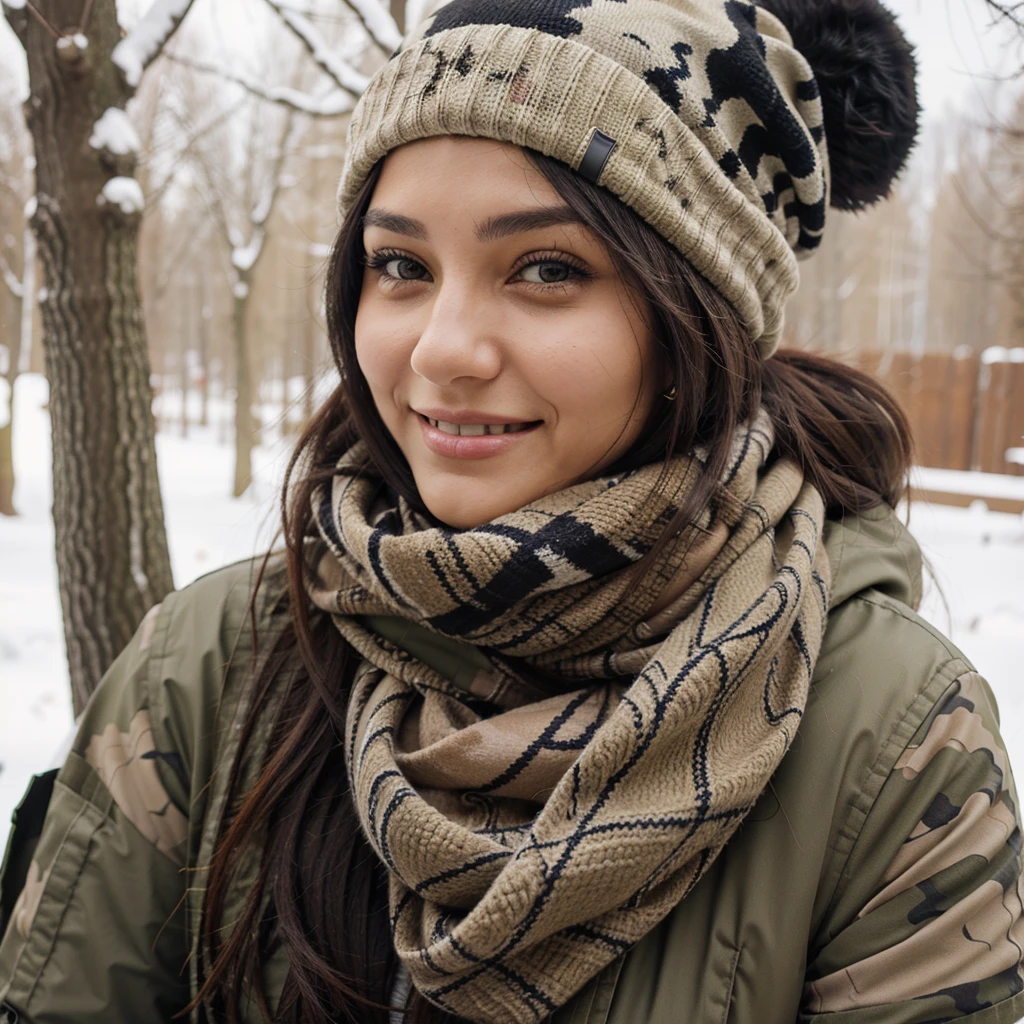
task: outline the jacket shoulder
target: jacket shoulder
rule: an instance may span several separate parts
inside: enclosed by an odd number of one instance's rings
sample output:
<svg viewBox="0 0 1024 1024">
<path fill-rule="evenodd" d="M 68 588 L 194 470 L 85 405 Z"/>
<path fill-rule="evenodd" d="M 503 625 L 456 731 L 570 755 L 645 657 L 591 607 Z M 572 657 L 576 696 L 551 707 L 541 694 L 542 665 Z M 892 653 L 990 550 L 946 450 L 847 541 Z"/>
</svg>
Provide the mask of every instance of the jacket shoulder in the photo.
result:
<svg viewBox="0 0 1024 1024">
<path fill-rule="evenodd" d="M 898 1018 L 909 1022 L 977 1016 L 994 1022 L 1017 1020 L 1024 1010 L 1020 817 L 1012 774 L 992 690 L 953 643 L 904 604 L 881 593 L 866 591 L 838 609 L 821 698 L 846 715 L 842 728 L 853 733 L 861 750 L 844 764 L 849 796 L 837 802 L 828 872 L 820 891 L 804 1007 L 809 1017 L 837 1013 L 854 1024 L 874 1024 Z"/>
<path fill-rule="evenodd" d="M 154 731 L 169 748 L 179 752 L 189 773 L 193 794 L 204 786 L 213 765 L 216 724 L 226 711 L 224 699 L 239 688 L 231 685 L 247 675 L 254 652 L 254 638 L 260 649 L 266 641 L 275 614 L 287 592 L 283 556 L 271 555 L 264 564 L 264 557 L 242 561 L 214 571 L 166 597 L 157 614 L 150 647 L 149 699 Z"/>
<path fill-rule="evenodd" d="M 798 764 L 802 774 L 832 779 L 828 800 L 833 809 L 827 846 L 829 853 L 822 866 L 814 917 L 819 922 L 840 890 L 849 867 L 849 857 L 882 788 L 898 760 L 924 722 L 957 680 L 974 672 L 974 666 L 951 641 L 900 600 L 871 587 L 856 594 L 831 611 L 800 730 L 797 755 L 783 760 L 783 774 Z M 794 783 L 801 793 L 806 786 Z"/>
</svg>

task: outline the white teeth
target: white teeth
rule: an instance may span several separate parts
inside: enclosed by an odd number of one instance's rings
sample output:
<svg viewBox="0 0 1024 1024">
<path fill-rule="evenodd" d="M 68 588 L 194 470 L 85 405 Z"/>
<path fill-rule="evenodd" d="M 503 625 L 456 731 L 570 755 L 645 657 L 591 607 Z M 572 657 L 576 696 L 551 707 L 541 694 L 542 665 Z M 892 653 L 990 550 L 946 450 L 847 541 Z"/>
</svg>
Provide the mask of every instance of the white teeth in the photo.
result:
<svg viewBox="0 0 1024 1024">
<path fill-rule="evenodd" d="M 496 435 L 520 432 L 526 429 L 530 425 L 525 423 L 507 424 L 457 424 L 441 420 L 437 420 L 425 417 L 430 425 L 450 435 L 465 436 L 475 436 Z"/>
</svg>

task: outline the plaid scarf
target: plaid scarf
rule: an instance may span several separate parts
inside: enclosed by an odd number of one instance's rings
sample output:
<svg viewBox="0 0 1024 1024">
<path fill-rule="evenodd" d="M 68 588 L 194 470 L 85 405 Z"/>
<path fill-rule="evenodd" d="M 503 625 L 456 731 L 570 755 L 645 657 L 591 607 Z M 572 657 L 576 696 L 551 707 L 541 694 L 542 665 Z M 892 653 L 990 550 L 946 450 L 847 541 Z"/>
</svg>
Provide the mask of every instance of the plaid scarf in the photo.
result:
<svg viewBox="0 0 1024 1024">
<path fill-rule="evenodd" d="M 388 870 L 394 946 L 421 994 L 446 1011 L 481 1024 L 517 1024 L 543 1020 L 662 920 L 690 891 L 749 812 L 793 740 L 803 709 L 828 610 L 829 567 L 821 541 L 824 512 L 820 496 L 788 459 L 767 463 L 774 438 L 764 416 L 734 438 L 730 461 L 708 510 L 668 545 L 638 583 L 633 566 L 653 545 L 703 471 L 699 453 L 630 472 L 574 485 L 475 529 L 453 530 L 428 521 L 364 471 L 365 451 L 358 445 L 342 459 L 333 481 L 313 498 L 319 537 L 311 541 L 309 593 L 361 655 L 348 710 L 347 761 L 353 797 L 367 837 Z M 427 643 L 439 636 L 464 643 L 472 670 L 453 682 L 395 642 L 403 629 Z M 392 628 L 371 629 L 365 616 L 387 616 Z"/>
</svg>

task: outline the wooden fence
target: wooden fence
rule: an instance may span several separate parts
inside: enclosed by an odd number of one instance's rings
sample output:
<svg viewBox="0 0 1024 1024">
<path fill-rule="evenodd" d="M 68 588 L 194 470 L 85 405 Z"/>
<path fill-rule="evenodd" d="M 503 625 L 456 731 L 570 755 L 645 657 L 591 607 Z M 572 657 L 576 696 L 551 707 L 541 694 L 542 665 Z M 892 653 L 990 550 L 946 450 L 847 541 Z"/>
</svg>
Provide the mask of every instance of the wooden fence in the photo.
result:
<svg viewBox="0 0 1024 1024">
<path fill-rule="evenodd" d="M 850 358 L 850 362 L 884 381 L 903 406 L 912 424 L 917 450 L 917 464 L 927 467 L 1017 475 L 1024 475 L 1024 373 L 1024 349 L 991 348 L 979 355 L 965 348 L 953 353 L 914 354 L 896 351 L 863 351 Z"/>
</svg>

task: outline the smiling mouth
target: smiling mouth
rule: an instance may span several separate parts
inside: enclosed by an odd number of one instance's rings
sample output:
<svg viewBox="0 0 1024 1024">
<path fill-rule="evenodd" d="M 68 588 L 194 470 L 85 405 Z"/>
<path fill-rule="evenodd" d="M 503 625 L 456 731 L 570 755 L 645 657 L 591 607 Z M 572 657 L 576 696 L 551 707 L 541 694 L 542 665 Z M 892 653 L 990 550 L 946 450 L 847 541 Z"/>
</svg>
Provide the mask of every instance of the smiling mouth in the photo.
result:
<svg viewBox="0 0 1024 1024">
<path fill-rule="evenodd" d="M 539 425 L 542 421 L 519 423 L 495 424 L 458 424 L 423 416 L 423 420 L 431 426 L 440 431 L 455 436 L 474 437 L 517 433 L 525 431 Z"/>
</svg>

